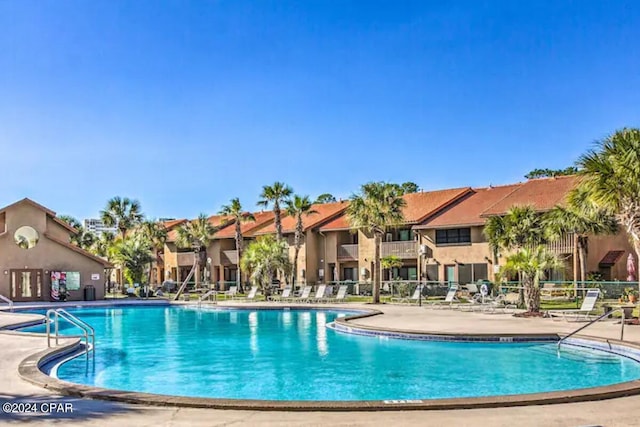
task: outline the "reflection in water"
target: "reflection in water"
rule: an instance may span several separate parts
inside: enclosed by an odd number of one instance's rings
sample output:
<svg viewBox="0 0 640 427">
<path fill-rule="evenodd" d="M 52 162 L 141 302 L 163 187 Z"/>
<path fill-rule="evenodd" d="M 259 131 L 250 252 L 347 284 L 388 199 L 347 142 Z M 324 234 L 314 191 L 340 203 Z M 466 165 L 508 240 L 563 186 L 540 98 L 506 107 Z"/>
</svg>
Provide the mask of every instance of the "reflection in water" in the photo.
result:
<svg viewBox="0 0 640 427">
<path fill-rule="evenodd" d="M 283 312 L 282 317 L 282 323 L 285 329 L 290 329 L 292 325 L 292 315 L 290 311 L 285 311 L 287 312 Z"/>
<path fill-rule="evenodd" d="M 238 313 L 234 311 L 231 311 L 230 314 L 229 318 L 229 322 L 232 324 L 236 324 L 238 321 Z"/>
<path fill-rule="evenodd" d="M 253 355 L 257 355 L 259 350 L 258 341 L 258 312 L 251 312 L 248 317 L 250 333 L 251 333 L 250 338 L 250 348 Z"/>
<path fill-rule="evenodd" d="M 298 313 L 298 334 L 300 341 L 301 346 L 306 352 L 309 348 L 310 336 L 309 331 L 311 328 L 311 312 L 304 312 L 302 313 Z"/>
<path fill-rule="evenodd" d="M 326 329 L 326 313 L 322 312 L 316 312 L 316 327 L 317 331 L 316 336 L 318 352 L 320 356 L 326 356 L 328 353 L 327 330 Z"/>
</svg>

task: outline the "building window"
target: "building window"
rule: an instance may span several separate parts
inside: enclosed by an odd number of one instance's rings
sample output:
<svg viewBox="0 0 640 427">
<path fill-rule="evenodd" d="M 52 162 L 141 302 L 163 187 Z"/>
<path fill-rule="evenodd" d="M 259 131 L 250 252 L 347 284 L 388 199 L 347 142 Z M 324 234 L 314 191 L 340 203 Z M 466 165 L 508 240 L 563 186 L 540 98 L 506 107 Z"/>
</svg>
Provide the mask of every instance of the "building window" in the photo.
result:
<svg viewBox="0 0 640 427">
<path fill-rule="evenodd" d="M 401 241 L 410 241 L 411 239 L 411 231 L 409 230 L 399 230 L 398 235 L 398 240 Z"/>
<path fill-rule="evenodd" d="M 18 228 L 14 234 L 14 240 L 16 244 L 20 247 L 24 249 L 30 249 L 36 246 L 39 240 L 39 236 L 36 230 L 29 226 L 23 226 Z"/>
<path fill-rule="evenodd" d="M 438 281 L 439 279 L 439 266 L 436 264 L 430 264 L 426 266 L 425 271 L 426 275 L 425 279 L 428 281 Z"/>
<path fill-rule="evenodd" d="M 448 229 L 436 230 L 436 245 L 447 244 L 467 244 L 471 243 L 471 232 L 470 228 L 458 228 L 454 229 Z"/>
<path fill-rule="evenodd" d="M 482 280 L 488 280 L 488 271 L 487 264 L 458 264 L 458 284 L 464 284 L 473 283 Z"/>
</svg>

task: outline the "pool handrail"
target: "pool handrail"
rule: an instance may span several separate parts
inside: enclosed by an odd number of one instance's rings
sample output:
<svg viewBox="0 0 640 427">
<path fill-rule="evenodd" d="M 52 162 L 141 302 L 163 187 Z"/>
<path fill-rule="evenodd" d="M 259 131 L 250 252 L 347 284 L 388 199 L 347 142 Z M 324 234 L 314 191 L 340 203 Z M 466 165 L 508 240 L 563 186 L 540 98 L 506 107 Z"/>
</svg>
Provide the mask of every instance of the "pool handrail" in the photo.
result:
<svg viewBox="0 0 640 427">
<path fill-rule="evenodd" d="M 12 313 L 13 311 L 13 304 L 14 304 L 13 300 L 10 299 L 1 294 L 0 295 L 0 300 L 4 301 L 9 305 L 9 309 Z"/>
<path fill-rule="evenodd" d="M 575 330 L 567 335 L 563 337 L 558 341 L 557 346 L 558 352 L 560 349 L 560 347 L 563 342 L 572 336 L 583 330 L 602 319 L 610 316 L 614 314 L 615 312 L 620 311 L 622 312 L 621 325 L 620 337 L 620 341 L 623 341 L 624 335 L 625 313 L 623 308 L 617 308 L 609 312 L 604 313 L 595 319 L 590 321 L 586 324 Z"/>
<path fill-rule="evenodd" d="M 52 320 L 54 325 L 55 341 L 56 347 L 59 343 L 59 325 L 60 317 L 80 329 L 82 333 L 81 337 L 85 339 L 85 347 L 84 351 L 88 365 L 89 359 L 89 352 L 91 352 L 94 363 L 95 361 L 95 330 L 91 325 L 61 308 L 57 309 L 49 309 L 46 313 L 46 327 L 47 343 L 48 347 L 51 347 L 51 326 Z"/>
</svg>

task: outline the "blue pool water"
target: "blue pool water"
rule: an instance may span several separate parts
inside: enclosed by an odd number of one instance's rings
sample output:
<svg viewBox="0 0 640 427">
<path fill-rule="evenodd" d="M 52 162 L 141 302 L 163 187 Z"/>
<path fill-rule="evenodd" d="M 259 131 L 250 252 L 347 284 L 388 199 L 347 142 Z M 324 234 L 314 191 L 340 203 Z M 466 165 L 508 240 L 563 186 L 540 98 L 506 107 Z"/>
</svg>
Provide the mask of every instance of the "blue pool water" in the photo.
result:
<svg viewBox="0 0 640 427">
<path fill-rule="evenodd" d="M 226 310 L 173 307 L 69 309 L 96 329 L 96 366 L 87 370 L 83 356 L 59 366 L 57 377 L 68 381 L 108 388 L 164 394 L 205 397 L 282 400 L 372 400 L 442 398 L 518 394 L 601 386 L 640 378 L 640 364 L 629 359 L 597 351 L 567 348 L 558 357 L 554 344 L 424 342 L 346 335 L 324 327 L 342 313 L 332 311 Z M 42 332 L 43 326 L 28 329 Z"/>
</svg>

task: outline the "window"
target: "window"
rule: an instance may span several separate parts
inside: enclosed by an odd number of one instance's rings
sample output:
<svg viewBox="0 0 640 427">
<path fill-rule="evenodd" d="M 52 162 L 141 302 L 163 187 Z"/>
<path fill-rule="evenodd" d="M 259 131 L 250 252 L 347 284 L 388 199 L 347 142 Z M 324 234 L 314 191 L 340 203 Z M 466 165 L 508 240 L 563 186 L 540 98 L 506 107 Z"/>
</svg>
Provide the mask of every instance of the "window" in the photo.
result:
<svg viewBox="0 0 640 427">
<path fill-rule="evenodd" d="M 471 243 L 471 237 L 470 228 L 460 228 L 456 229 L 448 229 L 436 230 L 436 244 L 466 244 Z"/>
<path fill-rule="evenodd" d="M 399 230 L 398 235 L 398 240 L 401 241 L 407 241 L 411 240 L 411 235 L 410 230 Z"/>
<path fill-rule="evenodd" d="M 461 284 L 465 284 L 477 282 L 479 280 L 488 280 L 488 271 L 487 264 L 458 264 L 458 282 Z"/>
<path fill-rule="evenodd" d="M 439 280 L 439 276 L 438 271 L 439 269 L 437 264 L 429 264 L 431 265 L 427 265 L 425 270 L 426 274 L 425 280 L 429 281 L 437 281 Z"/>
</svg>

